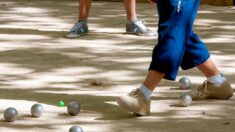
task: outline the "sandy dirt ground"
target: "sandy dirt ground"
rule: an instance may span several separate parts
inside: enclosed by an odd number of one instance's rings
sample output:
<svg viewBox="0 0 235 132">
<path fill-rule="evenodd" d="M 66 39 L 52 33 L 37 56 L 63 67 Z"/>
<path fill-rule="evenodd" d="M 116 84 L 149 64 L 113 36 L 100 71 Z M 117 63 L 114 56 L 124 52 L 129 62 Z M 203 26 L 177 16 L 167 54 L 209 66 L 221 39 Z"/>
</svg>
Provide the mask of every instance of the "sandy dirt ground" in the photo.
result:
<svg viewBox="0 0 235 132">
<path fill-rule="evenodd" d="M 179 90 L 177 80 L 184 75 L 190 78 L 194 86 L 199 85 L 205 79 L 197 69 L 193 69 L 185 71 L 180 70 L 176 81 L 174 82 L 163 80 L 158 88 L 154 91 L 151 109 L 151 115 L 143 117 L 136 117 L 131 113 L 120 108 L 116 103 L 117 96 L 124 95 L 131 91 L 131 89 L 138 87 L 144 79 L 151 59 L 152 48 L 157 44 L 157 35 L 150 37 L 133 36 L 125 34 L 126 15 L 124 10 L 123 3 L 117 2 L 93 2 L 89 20 L 89 25 L 90 33 L 86 36 L 76 39 L 67 39 L 63 37 L 66 33 L 73 25 L 77 19 L 77 1 L 65 0 L 0 0 L 0 132 L 68 132 L 69 128 L 74 125 L 80 125 L 84 130 L 84 132 L 231 132 L 235 131 L 235 96 L 231 99 L 227 101 L 217 100 L 195 101 L 188 107 L 178 107 L 178 96 L 188 90 Z M 202 5 L 199 12 L 194 28 L 199 35 L 209 48 L 212 58 L 219 68 L 232 83 L 233 88 L 235 88 L 235 7 L 217 7 Z M 157 23 L 158 19 L 155 8 L 147 3 L 143 4 L 137 4 L 138 17 L 146 21 L 147 26 L 157 34 Z M 81 106 L 81 111 L 79 115 L 75 116 L 69 116 L 66 111 L 66 107 L 57 107 L 57 101 L 62 100 L 67 104 L 71 101 L 78 101 Z M 19 117 L 17 121 L 10 123 L 4 121 L 3 112 L 7 107 L 13 107 L 17 109 L 19 113 Z M 44 115 L 40 118 L 32 118 L 30 115 L 30 107 L 35 103 L 39 103 L 43 105 L 45 109 Z M 101 84 L 96 86 L 95 81 Z"/>
</svg>

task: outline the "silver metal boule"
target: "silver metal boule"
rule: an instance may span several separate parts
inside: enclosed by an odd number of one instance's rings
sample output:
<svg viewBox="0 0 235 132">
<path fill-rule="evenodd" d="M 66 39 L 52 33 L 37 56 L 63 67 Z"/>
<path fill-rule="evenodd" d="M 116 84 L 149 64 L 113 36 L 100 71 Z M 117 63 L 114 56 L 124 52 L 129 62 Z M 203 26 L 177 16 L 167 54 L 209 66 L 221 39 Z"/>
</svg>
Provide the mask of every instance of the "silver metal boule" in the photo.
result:
<svg viewBox="0 0 235 132">
<path fill-rule="evenodd" d="M 184 93 L 180 95 L 179 99 L 179 103 L 180 105 L 185 107 L 189 106 L 192 102 L 192 98 L 190 94 L 186 93 Z"/>
<path fill-rule="evenodd" d="M 191 84 L 191 83 L 190 79 L 186 77 L 182 77 L 181 79 L 180 77 L 179 84 L 180 89 L 184 89 L 183 90 L 190 88 Z"/>
<path fill-rule="evenodd" d="M 13 121 L 17 120 L 18 114 L 17 110 L 14 108 L 11 107 L 7 108 L 4 112 L 4 117 L 5 121 L 11 122 L 15 122 Z"/>
<path fill-rule="evenodd" d="M 79 126 L 72 126 L 69 130 L 69 132 L 83 132 L 83 129 Z"/>
<path fill-rule="evenodd" d="M 72 101 L 71 103 L 70 101 L 67 107 L 67 111 L 70 115 L 74 116 L 78 114 L 80 111 L 80 105 L 76 102 Z"/>
<path fill-rule="evenodd" d="M 31 108 L 31 112 L 32 116 L 37 117 L 39 117 L 43 115 L 44 111 L 44 109 L 42 105 L 40 104 L 34 104 Z"/>
</svg>

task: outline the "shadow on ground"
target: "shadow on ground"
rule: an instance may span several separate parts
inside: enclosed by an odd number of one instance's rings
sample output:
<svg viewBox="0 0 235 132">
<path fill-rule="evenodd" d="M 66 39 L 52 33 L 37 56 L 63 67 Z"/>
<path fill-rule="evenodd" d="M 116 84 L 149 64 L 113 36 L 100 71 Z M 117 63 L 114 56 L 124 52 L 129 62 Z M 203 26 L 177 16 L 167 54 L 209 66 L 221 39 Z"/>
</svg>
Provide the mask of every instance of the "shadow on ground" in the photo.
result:
<svg viewBox="0 0 235 132">
<path fill-rule="evenodd" d="M 81 105 L 82 111 L 78 118 L 72 118 L 64 112 L 49 113 L 48 122 L 34 120 L 27 114 L 21 115 L 19 121 L 13 124 L 0 121 L 1 126 L 0 131 L 56 131 L 61 130 L 66 131 L 69 126 L 80 124 L 86 131 L 119 132 L 144 131 L 177 132 L 187 131 L 199 132 L 207 132 L 211 131 L 216 132 L 230 132 L 234 129 L 234 98 L 228 101 L 216 101 L 212 100 L 192 103 L 194 105 L 184 108 L 175 106 L 179 93 L 185 92 L 179 90 L 177 82 L 165 81 L 161 82 L 160 87 L 154 94 L 152 105 L 152 114 L 147 117 L 137 117 L 131 113 L 120 108 L 115 102 L 117 96 L 123 95 L 133 88 L 137 87 L 142 82 L 147 71 L 151 56 L 152 49 L 157 42 L 156 37 L 146 37 L 125 35 L 125 12 L 122 3 L 116 2 L 93 2 L 89 20 L 90 33 L 86 36 L 76 39 L 70 40 L 63 37 L 66 32 L 70 29 L 76 20 L 77 2 L 72 0 L 67 1 L 61 0 L 57 1 L 53 0 L 44 1 L 26 0 L 19 1 L 15 0 L 4 0 L 0 2 L 0 72 L 0 101 L 4 103 L 0 108 L 0 114 L 5 109 L 4 105 L 10 100 L 19 103 L 26 100 L 30 105 L 30 101 L 39 102 L 46 105 L 51 106 L 50 111 L 56 110 L 56 104 L 59 100 L 63 100 L 66 104 L 70 101 L 78 101 Z M 195 30 L 206 44 L 212 55 L 212 57 L 221 70 L 231 81 L 233 88 L 235 85 L 235 72 L 234 68 L 235 40 L 234 32 L 235 26 L 235 20 L 234 15 L 235 11 L 233 7 L 220 7 L 202 6 L 199 11 L 198 18 L 195 24 Z M 155 32 L 157 31 L 157 21 L 156 10 L 147 4 L 137 4 L 138 13 L 139 17 L 144 19 L 149 27 Z M 191 78 L 194 85 L 200 84 L 203 79 L 200 73 L 195 69 L 185 71 L 180 70 L 179 77 L 186 76 Z M 96 86 L 92 85 L 94 81 L 101 82 L 102 86 Z M 55 115 L 55 119 L 49 119 Z M 25 122 L 30 119 L 32 122 Z"/>
</svg>

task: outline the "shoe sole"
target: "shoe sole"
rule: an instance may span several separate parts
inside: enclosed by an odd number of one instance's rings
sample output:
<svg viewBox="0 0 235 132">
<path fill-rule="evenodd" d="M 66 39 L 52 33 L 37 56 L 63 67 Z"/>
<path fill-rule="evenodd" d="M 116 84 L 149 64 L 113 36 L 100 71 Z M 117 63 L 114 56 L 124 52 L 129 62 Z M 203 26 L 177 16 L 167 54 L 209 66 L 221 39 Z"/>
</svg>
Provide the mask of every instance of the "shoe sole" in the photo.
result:
<svg viewBox="0 0 235 132">
<path fill-rule="evenodd" d="M 146 34 L 136 33 L 130 32 L 126 32 L 126 34 L 134 35 L 141 36 L 154 36 L 154 34 Z"/>
<path fill-rule="evenodd" d="M 230 95 L 226 97 L 209 97 L 205 99 L 212 99 L 225 100 L 229 100 L 233 95 L 234 94 Z"/>
<path fill-rule="evenodd" d="M 75 39 L 80 37 L 83 36 L 87 35 L 89 33 L 84 33 L 86 34 L 78 35 L 71 36 L 65 35 L 64 37 L 68 39 Z"/>
<path fill-rule="evenodd" d="M 121 100 L 119 99 L 117 99 L 117 102 L 119 105 L 120 106 L 123 108 L 124 108 L 132 112 L 133 112 L 138 115 L 143 116 L 149 115 L 150 114 L 146 114 L 139 111 L 138 112 L 136 107 L 136 109 L 130 106 Z"/>
<path fill-rule="evenodd" d="M 226 97 L 216 97 L 212 96 L 211 98 L 211 96 L 202 98 L 194 98 L 193 101 L 207 100 L 213 99 L 218 100 L 228 100 L 234 95 L 232 94 Z"/>
</svg>

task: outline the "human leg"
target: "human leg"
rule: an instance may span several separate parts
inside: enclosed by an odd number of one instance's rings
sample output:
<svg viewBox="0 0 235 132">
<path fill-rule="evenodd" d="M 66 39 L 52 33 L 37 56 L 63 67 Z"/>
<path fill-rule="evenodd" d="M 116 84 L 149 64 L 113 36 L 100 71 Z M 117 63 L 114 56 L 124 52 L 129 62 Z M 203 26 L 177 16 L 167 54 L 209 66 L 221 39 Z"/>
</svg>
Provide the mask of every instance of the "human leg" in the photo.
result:
<svg viewBox="0 0 235 132">
<path fill-rule="evenodd" d="M 147 90 L 150 91 L 154 90 L 159 83 L 163 77 L 169 80 L 174 80 L 176 77 L 185 49 L 185 43 L 188 35 L 186 31 L 185 33 L 187 23 L 182 21 L 188 21 L 190 15 L 192 14 L 187 10 L 182 13 L 177 12 L 178 4 L 174 2 L 177 0 L 165 0 L 157 2 L 161 4 L 161 6 L 159 6 L 160 10 L 159 29 L 158 33 L 159 33 L 158 43 L 153 50 L 152 61 L 150 65 L 149 72 L 143 84 Z M 119 105 L 135 113 L 142 115 L 148 115 L 150 112 L 150 101 L 145 96 L 145 92 L 141 91 L 142 85 L 141 88 L 135 90 L 126 96 L 119 97 L 117 101 Z M 185 5 L 189 6 L 195 4 L 188 1 Z M 147 94 L 150 92 L 146 92 Z"/>
<path fill-rule="evenodd" d="M 79 0 L 79 13 L 78 20 L 72 28 L 68 33 L 66 36 L 68 38 L 76 38 L 80 36 L 86 35 L 88 32 L 88 28 L 87 21 L 89 13 L 91 2 L 91 0 Z"/>
<path fill-rule="evenodd" d="M 79 21 L 87 21 L 87 20 L 89 13 L 91 2 L 91 0 L 79 0 Z"/>
<path fill-rule="evenodd" d="M 175 80 L 178 71 L 179 65 L 184 69 L 188 69 L 194 67 L 196 67 L 203 72 L 205 76 L 209 77 L 220 73 L 213 63 L 209 58 L 210 56 L 206 47 L 192 31 L 192 25 L 195 18 L 198 6 L 200 1 L 196 0 L 185 1 L 181 3 L 183 1 L 177 0 L 165 0 L 163 1 L 158 1 L 159 21 L 159 34 L 158 45 L 154 48 L 153 52 L 152 61 L 150 65 L 149 71 L 155 71 L 161 74 L 157 74 L 147 75 L 151 77 L 144 82 L 145 87 L 149 90 L 153 90 L 158 84 L 162 77 L 169 80 Z M 223 83 L 218 85 L 205 81 L 198 89 L 196 92 L 193 92 L 194 97 L 199 97 L 199 99 L 206 99 L 210 98 L 221 99 L 228 99 L 233 96 L 233 91 L 230 84 L 226 81 Z M 135 92 L 131 92 L 128 96 L 120 97 L 119 96 L 118 101 L 119 105 L 135 113 L 142 115 L 148 115 L 150 111 L 150 99 L 149 101 L 144 97 L 144 93 L 137 89 Z"/>
<path fill-rule="evenodd" d="M 207 78 L 207 80 L 203 82 L 203 84 L 199 86 L 196 90 L 192 90 L 190 93 L 192 96 L 193 100 L 197 100 L 214 99 L 221 99 L 226 100 L 232 97 L 233 95 L 233 90 L 230 83 L 220 72 L 210 58 L 208 60 L 197 66 L 197 67 Z"/>
<path fill-rule="evenodd" d="M 152 36 L 153 34 L 153 32 L 144 25 L 144 21 L 140 20 L 138 20 L 136 10 L 136 0 L 124 0 L 124 4 L 126 11 L 127 16 L 127 20 L 128 22 L 126 24 L 126 32 L 130 34 L 132 34 L 144 36 Z"/>
<path fill-rule="evenodd" d="M 187 42 L 186 40 L 186 45 L 184 55 L 181 64 L 182 69 L 186 70 L 191 68 L 196 67 L 202 72 L 207 79 L 203 84 L 198 87 L 199 88 L 190 92 L 193 98 L 193 100 L 212 99 L 228 99 L 233 96 L 233 91 L 231 86 L 228 80 L 226 80 L 224 76 L 223 76 L 215 65 L 210 58 L 210 55 L 205 45 L 204 44 L 196 34 L 190 28 L 189 32 L 189 36 Z M 192 17 L 196 17 L 196 12 L 198 8 L 200 1 L 196 1 L 194 8 L 194 12 L 192 16 Z M 193 21 L 191 21 L 193 20 L 189 21 L 189 25 L 192 25 Z"/>
<path fill-rule="evenodd" d="M 129 21 L 133 20 L 137 20 L 136 9 L 136 0 L 124 0 L 124 5 L 126 10 L 127 20 Z"/>
</svg>

